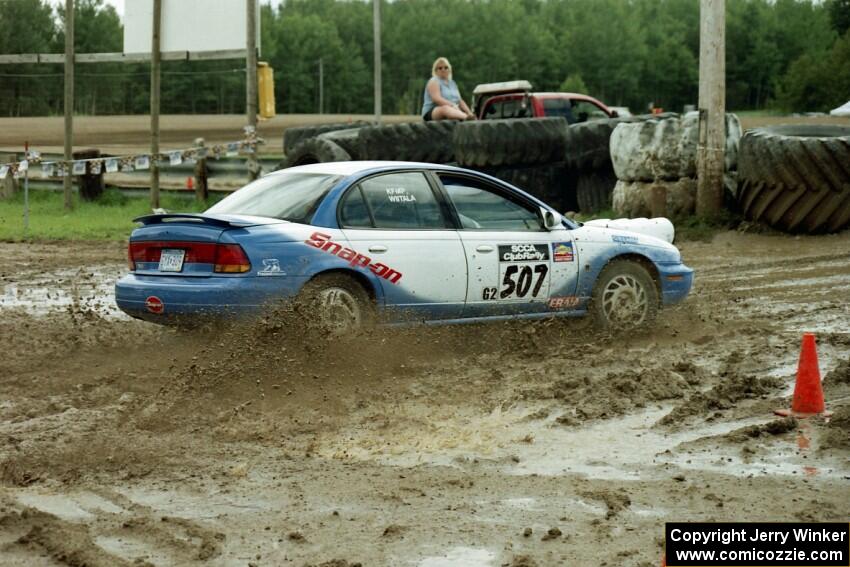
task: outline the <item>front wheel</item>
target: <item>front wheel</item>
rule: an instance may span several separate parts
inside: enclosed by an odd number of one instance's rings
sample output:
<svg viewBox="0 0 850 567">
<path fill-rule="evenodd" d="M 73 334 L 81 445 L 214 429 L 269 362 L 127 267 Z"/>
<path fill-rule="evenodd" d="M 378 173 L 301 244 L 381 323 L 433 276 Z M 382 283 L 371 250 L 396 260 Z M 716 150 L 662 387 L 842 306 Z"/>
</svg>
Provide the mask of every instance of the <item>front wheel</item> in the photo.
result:
<svg viewBox="0 0 850 567">
<path fill-rule="evenodd" d="M 659 302 L 658 290 L 648 271 L 637 262 L 625 260 L 615 260 L 607 265 L 600 274 L 593 292 L 591 310 L 596 321 L 600 327 L 614 331 L 625 331 L 649 325 L 654 321 L 658 310 Z"/>
<path fill-rule="evenodd" d="M 324 276 L 320 276 L 308 283 L 303 292 L 303 298 L 308 309 L 308 317 L 323 330 L 335 335 L 340 335 L 362 329 L 372 322 L 373 312 L 372 303 L 367 293 L 361 285 L 350 277 L 339 274 L 331 274 Z"/>
</svg>

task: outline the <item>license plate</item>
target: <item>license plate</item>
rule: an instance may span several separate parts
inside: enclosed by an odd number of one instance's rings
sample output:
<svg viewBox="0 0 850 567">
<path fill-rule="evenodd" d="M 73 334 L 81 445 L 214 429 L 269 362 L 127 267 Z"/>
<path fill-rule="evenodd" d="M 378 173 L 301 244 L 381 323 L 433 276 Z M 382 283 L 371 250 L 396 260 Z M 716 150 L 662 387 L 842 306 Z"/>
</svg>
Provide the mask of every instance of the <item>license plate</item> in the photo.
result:
<svg viewBox="0 0 850 567">
<path fill-rule="evenodd" d="M 168 272 L 181 272 L 185 255 L 185 250 L 179 249 L 162 249 L 159 265 L 159 271 Z"/>
</svg>

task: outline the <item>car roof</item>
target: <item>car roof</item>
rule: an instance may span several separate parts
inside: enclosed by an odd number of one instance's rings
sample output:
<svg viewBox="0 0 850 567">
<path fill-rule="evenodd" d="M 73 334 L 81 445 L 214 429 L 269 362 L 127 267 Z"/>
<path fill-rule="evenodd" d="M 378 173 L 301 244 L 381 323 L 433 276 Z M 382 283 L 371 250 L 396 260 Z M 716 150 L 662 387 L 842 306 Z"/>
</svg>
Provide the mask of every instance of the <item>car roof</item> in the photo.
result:
<svg viewBox="0 0 850 567">
<path fill-rule="evenodd" d="M 429 163 L 397 161 L 382 161 L 372 160 L 370 161 L 359 161 L 325 162 L 291 167 L 271 173 L 274 174 L 285 172 L 297 172 L 348 176 L 375 170 L 388 170 L 397 168 L 442 169 L 452 170 L 459 169 L 451 166 Z"/>
</svg>

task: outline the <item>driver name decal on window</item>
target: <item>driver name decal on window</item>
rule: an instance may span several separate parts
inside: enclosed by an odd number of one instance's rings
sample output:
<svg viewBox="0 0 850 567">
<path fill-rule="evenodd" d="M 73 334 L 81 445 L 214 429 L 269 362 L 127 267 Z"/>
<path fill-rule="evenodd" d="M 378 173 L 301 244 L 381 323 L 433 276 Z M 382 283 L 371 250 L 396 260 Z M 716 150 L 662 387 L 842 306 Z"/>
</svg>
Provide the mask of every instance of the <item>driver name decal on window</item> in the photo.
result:
<svg viewBox="0 0 850 567">
<path fill-rule="evenodd" d="M 338 257 L 343 260 L 348 261 L 349 265 L 353 267 L 367 268 L 376 275 L 396 285 L 402 277 L 401 273 L 381 263 L 373 263 L 371 258 L 365 255 L 361 254 L 350 248 L 344 246 L 331 240 L 332 236 L 318 232 L 314 232 L 304 244 L 314 247 Z"/>
<path fill-rule="evenodd" d="M 408 193 L 407 189 L 403 187 L 388 187 L 386 190 L 387 197 L 390 202 L 399 203 L 408 203 L 410 202 L 415 203 L 417 200 L 415 196 Z"/>
<path fill-rule="evenodd" d="M 548 245 L 534 244 L 523 244 L 499 245 L 499 262 L 525 262 L 544 261 L 549 259 Z"/>
</svg>

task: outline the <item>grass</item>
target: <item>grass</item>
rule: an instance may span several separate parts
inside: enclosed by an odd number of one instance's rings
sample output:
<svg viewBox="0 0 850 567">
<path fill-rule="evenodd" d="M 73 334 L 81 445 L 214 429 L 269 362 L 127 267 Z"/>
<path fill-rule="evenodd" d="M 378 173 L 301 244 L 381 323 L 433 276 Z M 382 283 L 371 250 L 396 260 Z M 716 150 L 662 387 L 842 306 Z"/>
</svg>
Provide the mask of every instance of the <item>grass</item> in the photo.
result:
<svg viewBox="0 0 850 567">
<path fill-rule="evenodd" d="M 74 195 L 74 208 L 71 212 L 64 211 L 64 198 L 62 192 L 49 190 L 31 190 L 29 197 L 29 231 L 24 232 L 24 199 L 22 189 L 12 199 L 0 201 L 0 241 L 50 240 L 125 240 L 136 225 L 131 219 L 151 212 L 148 197 L 129 197 L 117 190 L 111 189 L 105 192 L 97 202 L 84 202 Z M 163 192 L 160 206 L 170 211 L 199 212 L 207 208 L 198 204 L 192 199 Z"/>
</svg>

